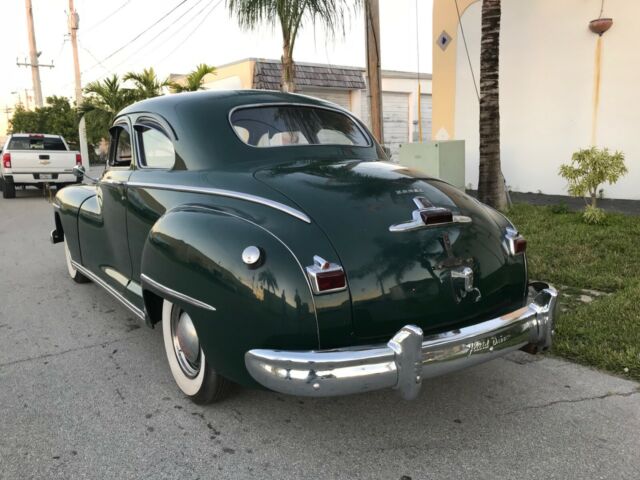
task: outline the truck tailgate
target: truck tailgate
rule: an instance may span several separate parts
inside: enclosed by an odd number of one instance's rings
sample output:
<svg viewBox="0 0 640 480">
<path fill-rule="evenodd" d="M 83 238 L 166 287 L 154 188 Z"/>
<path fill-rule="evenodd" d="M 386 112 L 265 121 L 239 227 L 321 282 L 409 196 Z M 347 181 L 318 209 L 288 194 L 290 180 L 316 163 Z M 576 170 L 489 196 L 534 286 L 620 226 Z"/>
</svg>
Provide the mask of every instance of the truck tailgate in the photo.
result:
<svg viewBox="0 0 640 480">
<path fill-rule="evenodd" d="M 25 151 L 13 150 L 11 154 L 12 172 L 17 173 L 44 172 L 71 172 L 76 163 L 76 152 L 72 151 L 48 151 L 44 150 L 30 151 Z"/>
</svg>

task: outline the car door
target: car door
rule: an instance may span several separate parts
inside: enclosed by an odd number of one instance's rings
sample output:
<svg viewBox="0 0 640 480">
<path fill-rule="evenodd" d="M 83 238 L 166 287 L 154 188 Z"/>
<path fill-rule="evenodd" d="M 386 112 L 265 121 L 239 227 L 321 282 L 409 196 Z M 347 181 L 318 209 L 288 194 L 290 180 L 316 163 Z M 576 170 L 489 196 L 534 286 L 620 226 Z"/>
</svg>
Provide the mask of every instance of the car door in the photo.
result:
<svg viewBox="0 0 640 480">
<path fill-rule="evenodd" d="M 133 295 L 130 301 L 135 301 L 135 295 L 141 295 L 140 283 L 141 265 L 143 250 L 151 229 L 156 222 L 177 199 L 177 193 L 160 189 L 150 188 L 150 186 L 160 184 L 170 184 L 172 180 L 171 175 L 176 162 L 176 155 L 174 143 L 175 138 L 170 127 L 162 119 L 146 114 L 135 119 L 134 126 L 134 140 L 136 147 L 136 167 L 129 180 L 128 191 L 127 218 L 129 249 L 131 253 L 132 269 L 132 280 L 127 291 L 127 295 Z"/>
<path fill-rule="evenodd" d="M 132 147 L 131 128 L 127 120 L 123 118 L 110 129 L 111 139 L 108 162 L 103 174 L 96 184 L 96 196 L 88 200 L 82 205 L 78 222 L 79 237 L 83 265 L 90 270 L 118 292 L 123 292 L 131 278 L 131 262 L 127 239 L 126 209 L 127 195 L 127 184 L 134 165 L 134 151 Z"/>
</svg>

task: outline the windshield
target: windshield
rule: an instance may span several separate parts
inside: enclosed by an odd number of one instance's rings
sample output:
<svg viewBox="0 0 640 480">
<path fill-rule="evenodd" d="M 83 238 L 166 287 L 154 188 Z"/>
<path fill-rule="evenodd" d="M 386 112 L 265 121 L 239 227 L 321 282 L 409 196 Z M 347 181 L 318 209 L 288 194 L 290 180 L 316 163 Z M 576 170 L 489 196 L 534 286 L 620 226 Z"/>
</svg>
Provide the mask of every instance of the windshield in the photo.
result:
<svg viewBox="0 0 640 480">
<path fill-rule="evenodd" d="M 66 151 L 67 149 L 61 138 L 57 137 L 12 137 L 7 148 L 9 150 L 38 150 L 61 151 Z"/>
<path fill-rule="evenodd" d="M 279 105 L 242 108 L 234 111 L 231 116 L 231 123 L 237 135 L 244 143 L 256 147 L 276 147 L 298 145 L 330 145 L 369 146 L 370 142 L 360 127 L 348 116 L 337 111 L 321 108 L 293 105 Z"/>
</svg>

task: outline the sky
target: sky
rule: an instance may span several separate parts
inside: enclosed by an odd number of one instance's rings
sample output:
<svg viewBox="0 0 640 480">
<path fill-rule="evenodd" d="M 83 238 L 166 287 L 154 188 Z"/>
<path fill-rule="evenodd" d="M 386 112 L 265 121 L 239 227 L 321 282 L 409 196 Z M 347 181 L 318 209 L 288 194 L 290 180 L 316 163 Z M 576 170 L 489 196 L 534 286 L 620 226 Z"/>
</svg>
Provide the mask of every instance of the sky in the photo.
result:
<svg viewBox="0 0 640 480">
<path fill-rule="evenodd" d="M 253 32 L 239 29 L 236 18 L 230 16 L 223 0 L 75 0 L 75 7 L 80 17 L 79 51 L 83 85 L 114 73 L 121 74 L 153 66 L 161 77 L 174 73 L 186 73 L 202 62 L 221 65 L 250 57 L 278 59 L 281 55 L 280 31 L 264 25 Z M 432 0 L 380 0 L 382 69 L 417 71 L 419 61 L 421 72 L 431 73 Z M 43 97 L 55 94 L 72 97 L 74 90 L 72 54 L 67 28 L 68 0 L 32 0 L 37 44 L 41 64 L 54 64 L 55 68 L 40 68 Z M 6 120 L 5 107 L 11 108 L 20 98 L 25 102 L 25 95 L 33 96 L 30 68 L 16 66 L 16 59 L 28 61 L 28 41 L 24 0 L 2 0 L 3 41 L 0 50 L 0 130 Z M 329 40 L 321 28 L 308 25 L 301 32 L 294 51 L 294 60 L 339 65 L 365 66 L 364 18 L 360 12 L 348 21 L 345 35 Z M 146 33 L 139 34 L 179 4 L 178 8 Z"/>
</svg>

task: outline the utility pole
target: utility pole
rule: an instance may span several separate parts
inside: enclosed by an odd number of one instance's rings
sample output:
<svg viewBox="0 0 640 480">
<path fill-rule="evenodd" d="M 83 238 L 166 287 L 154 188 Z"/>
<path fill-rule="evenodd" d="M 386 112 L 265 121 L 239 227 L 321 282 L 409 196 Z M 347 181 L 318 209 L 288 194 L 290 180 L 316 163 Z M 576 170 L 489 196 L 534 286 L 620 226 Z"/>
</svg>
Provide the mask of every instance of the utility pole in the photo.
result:
<svg viewBox="0 0 640 480">
<path fill-rule="evenodd" d="M 74 7 L 74 0 L 69 0 L 69 9 L 68 26 L 70 35 L 74 64 L 75 90 L 76 103 L 78 110 L 82 104 L 82 91 L 81 76 L 77 43 L 77 32 L 79 28 L 79 16 Z M 89 164 L 88 148 L 86 136 L 86 124 L 84 115 L 80 118 L 79 127 L 79 138 L 81 158 L 84 166 L 88 168 Z"/>
<path fill-rule="evenodd" d="M 366 42 L 367 58 L 367 71 L 369 91 L 369 99 L 371 115 L 371 125 L 373 134 L 380 143 L 384 143 L 383 130 L 382 101 L 381 70 L 380 45 L 379 0 L 366 0 L 365 5 Z"/>
<path fill-rule="evenodd" d="M 39 69 L 38 58 L 35 35 L 31 0 L 25 0 L 27 19 L 27 24 L 29 40 L 29 44 L 30 64 L 32 72 L 32 78 L 35 101 L 36 107 L 43 107 L 43 102 L 41 85 Z"/>
</svg>

